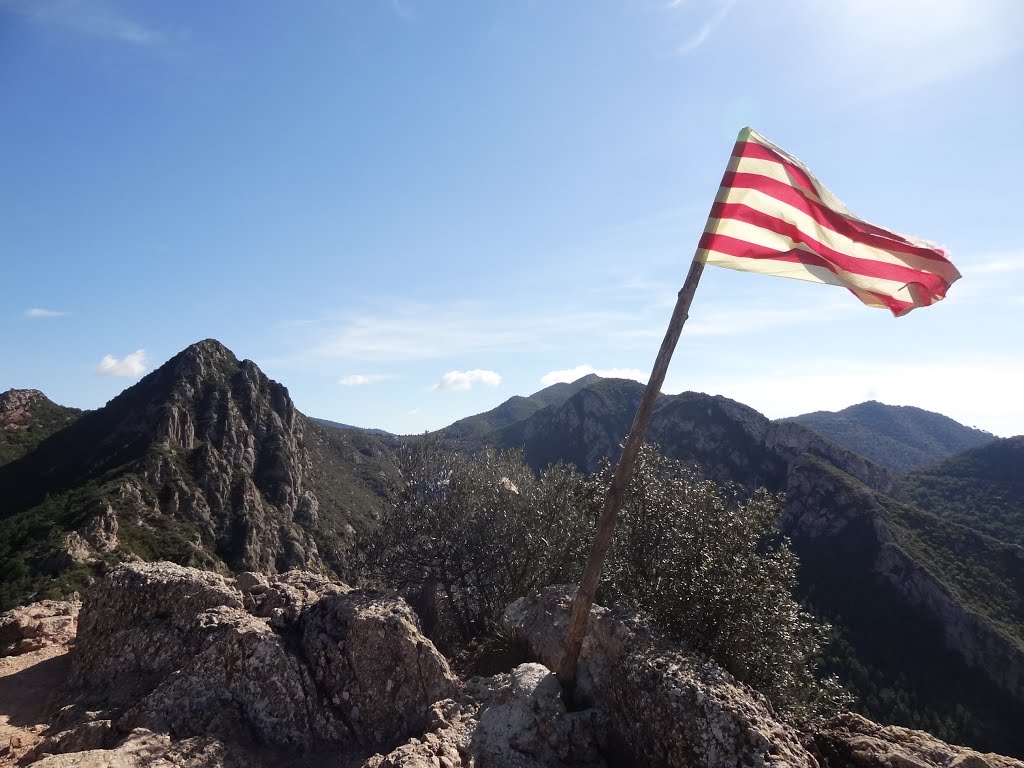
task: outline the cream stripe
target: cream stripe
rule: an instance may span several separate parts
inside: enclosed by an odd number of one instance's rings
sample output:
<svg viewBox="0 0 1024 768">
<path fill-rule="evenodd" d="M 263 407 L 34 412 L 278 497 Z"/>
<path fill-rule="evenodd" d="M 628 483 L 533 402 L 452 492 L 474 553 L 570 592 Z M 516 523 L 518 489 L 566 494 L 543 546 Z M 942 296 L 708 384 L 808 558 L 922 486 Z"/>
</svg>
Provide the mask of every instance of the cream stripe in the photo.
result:
<svg viewBox="0 0 1024 768">
<path fill-rule="evenodd" d="M 791 264 L 787 262 L 776 262 L 770 259 L 757 259 L 738 257 L 705 249 L 707 256 L 701 259 L 708 264 L 817 282 L 823 282 L 868 290 L 909 301 L 914 300 L 905 283 L 853 273 L 837 268 L 840 274 L 836 275 L 825 268 Z M 711 219 L 707 222 L 706 232 L 728 236 L 783 255 L 796 249 L 813 254 L 811 249 L 783 235 L 749 224 L 729 219 Z"/>
<path fill-rule="evenodd" d="M 859 221 L 864 221 L 851 211 L 829 190 L 820 182 L 804 163 L 748 127 L 741 130 L 738 140 L 752 141 L 765 147 L 778 154 L 787 161 L 795 165 L 805 172 L 814 184 L 820 200 L 826 205 L 836 211 Z M 892 234 L 897 235 L 915 246 L 936 250 L 940 250 L 939 246 L 931 242 L 912 236 L 890 230 Z"/>
<path fill-rule="evenodd" d="M 794 225 L 800 230 L 832 249 L 852 257 L 894 265 L 902 266 L 937 275 L 947 282 L 953 282 L 960 274 L 949 262 L 926 259 L 916 255 L 897 253 L 862 243 L 822 226 L 806 213 L 787 203 L 782 202 L 759 190 L 723 187 L 716 198 L 718 202 L 738 203 Z"/>
<path fill-rule="evenodd" d="M 740 173 L 747 173 L 762 176 L 792 186 L 796 186 L 794 181 L 785 168 L 779 161 L 749 158 L 734 158 L 735 162 L 734 171 Z M 820 198 L 816 195 L 814 190 L 809 191 L 803 190 L 809 194 L 814 201 L 823 204 Z"/>
</svg>

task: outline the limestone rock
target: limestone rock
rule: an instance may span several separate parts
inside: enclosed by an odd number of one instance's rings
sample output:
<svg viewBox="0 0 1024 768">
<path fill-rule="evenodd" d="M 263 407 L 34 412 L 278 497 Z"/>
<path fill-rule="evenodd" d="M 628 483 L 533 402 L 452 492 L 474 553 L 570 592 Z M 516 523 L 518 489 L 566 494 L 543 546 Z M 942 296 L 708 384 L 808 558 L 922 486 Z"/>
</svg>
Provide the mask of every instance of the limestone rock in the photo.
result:
<svg viewBox="0 0 1024 768">
<path fill-rule="evenodd" d="M 197 655 L 204 645 L 207 635 L 197 620 L 205 610 L 222 606 L 242 610 L 242 596 L 219 575 L 163 562 L 122 565 L 86 592 L 79 621 L 78 644 L 73 661 L 72 682 L 79 686 L 101 689 L 129 680 L 135 683 L 136 693 L 180 668 L 186 660 Z M 119 692 L 132 695 L 121 686 Z"/>
<path fill-rule="evenodd" d="M 828 765 L 839 765 L 851 768 L 1024 768 L 1024 762 L 996 754 L 982 754 L 968 748 L 947 744 L 925 732 L 894 726 L 882 726 L 856 714 L 848 713 L 838 718 L 830 727 L 815 735 L 815 747 Z"/>
<path fill-rule="evenodd" d="M 119 526 L 116 512 L 111 505 L 107 504 L 99 513 L 92 518 L 81 531 L 81 535 L 92 548 L 101 553 L 109 553 L 117 549 L 119 542 L 117 537 Z"/>
<path fill-rule="evenodd" d="M 114 747 L 130 733 L 171 734 L 175 740 L 213 738 L 220 744 L 250 744 L 305 753 L 321 749 L 349 749 L 407 738 L 427 726 L 431 704 L 454 694 L 459 684 L 444 658 L 420 632 L 413 611 L 398 598 L 350 588 L 310 572 L 295 571 L 269 577 L 249 572 L 233 579 L 173 564 L 136 562 L 121 565 L 86 593 L 70 682 L 77 698 L 53 723 L 38 752 L 101 752 L 95 759 L 123 759 L 124 744 Z M 146 736 L 138 742 L 144 746 L 156 737 Z"/>
<path fill-rule="evenodd" d="M 429 731 L 384 755 L 378 754 L 363 764 L 363 768 L 513 768 L 601 768 L 605 766 L 598 747 L 599 735 L 604 725 L 596 709 L 573 713 L 566 711 L 557 679 L 540 664 L 522 664 L 510 673 L 487 678 L 473 678 L 456 698 L 439 702 L 430 709 Z"/>
<path fill-rule="evenodd" d="M 602 709 L 618 742 L 627 745 L 634 762 L 654 766 L 714 766 L 731 765 L 817 768 L 817 760 L 802 746 L 795 730 L 776 719 L 766 699 L 705 659 L 674 650 L 650 625 L 632 614 L 595 606 L 590 614 L 588 634 L 581 653 L 577 678 L 577 697 Z M 510 604 L 504 616 L 505 625 L 527 644 L 542 662 L 552 669 L 557 664 L 571 604 L 572 588 L 550 587 Z"/>
<path fill-rule="evenodd" d="M 358 739 L 364 743 L 379 743 L 401 737 L 416 728 L 422 728 L 428 709 L 433 702 L 446 698 L 456 689 L 457 681 L 446 660 L 420 632 L 415 615 L 407 604 L 372 592 L 355 591 L 345 594 L 325 596 L 303 614 L 302 621 L 302 647 L 318 687 L 331 693 L 331 700 Z"/>
<path fill-rule="evenodd" d="M 45 600 L 26 606 L 14 608 L 0 615 L 0 657 L 17 655 L 50 645 L 65 645 L 73 642 L 77 629 L 77 622 L 81 604 L 77 601 L 59 601 Z"/>
<path fill-rule="evenodd" d="M 34 407 L 38 402 L 45 400 L 45 396 L 41 391 L 34 389 L 26 389 L 20 390 L 12 389 L 0 394 L 0 429 L 26 429 L 32 423 Z"/>
<path fill-rule="evenodd" d="M 48 755 L 30 764 L 35 768 L 246 768 L 254 764 L 244 755 L 234 755 L 219 741 L 210 737 L 200 737 L 173 741 L 169 735 L 150 732 L 144 729 L 134 731 L 116 747 L 109 749 L 93 749 L 65 754 Z"/>
</svg>

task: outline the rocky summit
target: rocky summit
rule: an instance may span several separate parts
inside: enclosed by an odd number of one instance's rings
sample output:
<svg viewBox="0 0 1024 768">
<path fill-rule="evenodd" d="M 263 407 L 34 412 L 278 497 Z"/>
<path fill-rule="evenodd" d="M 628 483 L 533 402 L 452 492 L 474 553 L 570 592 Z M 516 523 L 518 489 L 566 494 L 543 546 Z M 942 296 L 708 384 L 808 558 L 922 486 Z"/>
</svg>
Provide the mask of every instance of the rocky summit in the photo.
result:
<svg viewBox="0 0 1024 768">
<path fill-rule="evenodd" d="M 397 596 L 356 589 L 305 570 L 270 576 L 249 572 L 230 578 L 169 563 L 132 563 L 118 567 L 87 591 L 78 613 L 77 640 L 66 633 L 77 610 L 49 603 L 0 616 L 0 626 L 70 649 L 70 672 L 30 718 L 27 699 L 45 697 L 26 683 L 35 672 L 32 662 L 13 669 L 0 664 L 0 702 L 0 764 L 58 768 L 76 766 L 178 766 L 196 768 L 303 766 L 370 768 L 604 768 L 615 765 L 876 768 L 1021 768 L 1019 761 L 949 745 L 921 732 L 882 726 L 849 714 L 811 732 L 800 732 L 776 717 L 766 699 L 705 659 L 674 647 L 647 621 L 627 611 L 594 606 L 581 660 L 573 707 L 549 667 L 568 620 L 571 588 L 554 586 L 509 605 L 504 623 L 533 659 L 494 676 L 460 679 L 420 630 L 414 612 Z M 5 661 L 29 660 L 46 650 L 14 642 Z M 36 667 L 61 661 L 40 656 Z"/>
<path fill-rule="evenodd" d="M 385 449 L 366 435 L 348 434 L 322 427 L 298 413 L 285 387 L 267 378 L 251 360 L 240 361 L 219 342 L 208 340 L 192 345 L 100 409 L 85 414 L 14 461 L 0 467 L 0 485 L 6 501 L 0 520 L 0 562 L 14 576 L 4 582 L 0 605 L 25 598 L 54 578 L 57 591 L 79 588 L 108 567 L 127 558 L 167 559 L 221 571 L 276 573 L 295 567 L 329 569 L 343 575 L 357 529 L 370 521 L 382 503 L 380 488 L 389 466 Z M 10 406 L 8 418 L 21 421 L 26 406 Z M 25 397 L 6 399 L 15 404 L 33 401 Z"/>
</svg>

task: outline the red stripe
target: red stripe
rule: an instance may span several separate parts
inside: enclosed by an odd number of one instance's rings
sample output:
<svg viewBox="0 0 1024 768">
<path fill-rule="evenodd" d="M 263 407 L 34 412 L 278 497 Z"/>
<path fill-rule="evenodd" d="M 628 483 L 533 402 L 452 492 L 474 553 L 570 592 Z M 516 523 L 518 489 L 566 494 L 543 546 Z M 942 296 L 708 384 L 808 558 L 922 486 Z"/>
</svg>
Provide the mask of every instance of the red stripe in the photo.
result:
<svg viewBox="0 0 1024 768">
<path fill-rule="evenodd" d="M 753 159 L 766 160 L 778 163 L 797 181 L 796 187 L 804 189 L 817 197 L 817 190 L 821 185 L 816 183 L 807 171 L 773 150 L 760 144 L 749 142 L 737 142 L 733 152 L 733 157 L 743 157 Z M 899 234 L 866 222 L 860 219 L 855 219 L 863 231 L 883 237 L 888 241 L 892 240 L 915 249 L 923 249 L 920 245 Z M 929 254 L 936 254 L 944 260 L 948 261 L 948 254 L 943 249 L 924 249 Z M 848 218 L 837 212 L 833 212 L 837 215 Z"/>
<path fill-rule="evenodd" d="M 815 185 L 811 177 L 805 170 L 789 161 L 771 149 L 755 142 L 754 141 L 736 142 L 733 152 L 733 157 L 766 160 L 779 163 L 796 182 L 801 187 L 812 193 L 817 194 Z"/>
<path fill-rule="evenodd" d="M 916 282 L 926 285 L 931 291 L 945 290 L 949 285 L 941 276 L 902 265 L 896 265 L 870 259 L 859 258 L 831 248 L 817 240 L 792 223 L 741 204 L 716 202 L 712 207 L 711 218 L 729 219 L 747 223 L 788 237 L 795 242 L 804 244 L 828 262 L 849 273 L 890 280 L 906 284 Z"/>
<path fill-rule="evenodd" d="M 771 178 L 752 173 L 738 173 L 729 171 L 724 174 L 722 188 L 751 189 L 759 191 L 808 215 L 821 226 L 857 242 L 897 254 L 913 255 L 936 263 L 953 266 L 945 257 L 943 252 L 909 244 L 891 233 L 873 226 L 865 226 L 865 222 L 847 217 L 811 199 L 800 189 Z"/>
<path fill-rule="evenodd" d="M 931 296 L 943 297 L 949 285 L 933 275 L 912 271 L 907 275 L 895 276 L 873 268 L 881 263 L 852 258 L 823 247 L 815 248 L 813 239 L 807 243 L 812 249 L 813 253 L 796 248 L 788 251 L 778 251 L 725 235 L 705 232 L 701 239 L 699 247 L 720 252 L 730 256 L 801 264 L 826 268 L 842 280 L 849 281 L 843 272 L 853 275 L 893 280 L 905 284 L 917 284 Z"/>
<path fill-rule="evenodd" d="M 911 310 L 919 306 L 927 306 L 933 303 L 930 297 L 917 304 L 900 300 L 890 296 L 870 291 L 864 291 L 877 299 L 885 305 L 897 317 L 907 314 Z M 856 296 L 856 292 L 851 290 Z"/>
</svg>

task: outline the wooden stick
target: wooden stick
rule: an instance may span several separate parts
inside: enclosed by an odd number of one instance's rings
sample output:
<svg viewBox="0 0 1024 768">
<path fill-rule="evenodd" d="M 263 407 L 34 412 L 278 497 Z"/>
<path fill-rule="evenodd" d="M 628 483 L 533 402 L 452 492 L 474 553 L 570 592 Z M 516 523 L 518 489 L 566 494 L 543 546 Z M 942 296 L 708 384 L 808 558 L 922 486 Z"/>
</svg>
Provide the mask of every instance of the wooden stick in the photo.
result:
<svg viewBox="0 0 1024 768">
<path fill-rule="evenodd" d="M 574 689 L 577 664 L 605 556 L 613 535 L 616 520 L 622 497 L 627 486 L 671 358 L 689 311 L 704 265 L 695 258 L 683 286 L 679 292 L 676 304 L 649 380 L 634 418 L 631 429 L 606 496 L 603 511 L 598 523 L 591 551 L 574 602 L 561 656 L 556 675 L 569 693 Z"/>
</svg>

